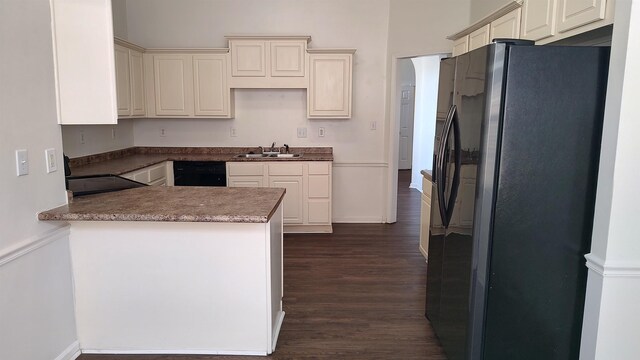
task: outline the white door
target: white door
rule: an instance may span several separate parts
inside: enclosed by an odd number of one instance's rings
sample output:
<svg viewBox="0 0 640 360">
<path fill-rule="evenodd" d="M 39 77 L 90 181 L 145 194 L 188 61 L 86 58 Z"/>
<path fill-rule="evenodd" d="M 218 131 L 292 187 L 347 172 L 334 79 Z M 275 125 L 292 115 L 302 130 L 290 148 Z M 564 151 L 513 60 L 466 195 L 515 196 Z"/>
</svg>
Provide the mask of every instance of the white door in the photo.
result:
<svg viewBox="0 0 640 360">
<path fill-rule="evenodd" d="M 405 169 L 411 169 L 412 165 L 413 134 L 414 120 L 415 85 L 407 85 L 402 87 L 401 94 L 400 122 L 399 153 L 399 162 L 398 167 L 400 170 Z"/>
</svg>

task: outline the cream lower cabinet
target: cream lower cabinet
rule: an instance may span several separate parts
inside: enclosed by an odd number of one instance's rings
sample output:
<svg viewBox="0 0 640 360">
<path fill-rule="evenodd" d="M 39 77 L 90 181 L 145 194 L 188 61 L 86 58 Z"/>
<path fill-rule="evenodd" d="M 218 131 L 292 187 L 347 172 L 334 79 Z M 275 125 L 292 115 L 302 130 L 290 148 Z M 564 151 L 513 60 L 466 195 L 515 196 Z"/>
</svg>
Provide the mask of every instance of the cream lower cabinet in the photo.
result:
<svg viewBox="0 0 640 360">
<path fill-rule="evenodd" d="M 431 222 L 431 210 L 432 182 L 423 177 L 422 183 L 421 208 L 421 213 L 419 245 L 419 250 L 427 260 L 428 258 L 429 230 Z"/>
<path fill-rule="evenodd" d="M 349 49 L 329 50 L 309 49 L 309 74 L 308 78 L 309 82 L 307 92 L 307 114 L 308 118 L 351 118 L 352 106 L 352 68 L 354 49 Z"/>
<path fill-rule="evenodd" d="M 206 118 L 233 118 L 233 95 L 228 85 L 227 77 L 228 55 L 228 49 L 211 49 L 206 53 L 172 52 L 168 50 L 154 49 L 145 54 L 145 75 L 149 117 Z"/>
<path fill-rule="evenodd" d="M 284 230 L 289 233 L 295 233 L 332 232 L 331 217 L 331 162 L 314 162 L 294 161 L 268 162 L 253 161 L 249 162 L 227 162 L 227 183 L 229 187 L 272 187 L 285 188 L 286 190 L 283 206 Z"/>
<path fill-rule="evenodd" d="M 125 178 L 153 186 L 173 186 L 172 172 L 167 169 L 172 168 L 172 162 L 168 161 L 153 165 L 134 171 L 120 175 Z"/>
</svg>

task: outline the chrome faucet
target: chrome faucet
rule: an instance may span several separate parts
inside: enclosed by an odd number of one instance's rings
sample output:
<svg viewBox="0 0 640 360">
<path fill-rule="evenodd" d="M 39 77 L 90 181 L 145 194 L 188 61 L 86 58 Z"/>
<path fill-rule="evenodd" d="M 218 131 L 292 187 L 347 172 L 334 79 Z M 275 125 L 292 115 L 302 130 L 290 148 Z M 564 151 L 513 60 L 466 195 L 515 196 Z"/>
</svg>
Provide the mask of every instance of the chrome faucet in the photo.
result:
<svg viewBox="0 0 640 360">
<path fill-rule="evenodd" d="M 265 151 L 264 150 L 262 146 L 258 146 L 259 153 L 261 154 Z"/>
<path fill-rule="evenodd" d="M 273 142 L 271 146 L 271 152 L 274 152 L 275 150 L 275 146 L 276 142 Z"/>
<path fill-rule="evenodd" d="M 285 149 L 285 153 L 288 154 L 289 152 L 289 146 L 288 144 L 284 144 Z"/>
</svg>

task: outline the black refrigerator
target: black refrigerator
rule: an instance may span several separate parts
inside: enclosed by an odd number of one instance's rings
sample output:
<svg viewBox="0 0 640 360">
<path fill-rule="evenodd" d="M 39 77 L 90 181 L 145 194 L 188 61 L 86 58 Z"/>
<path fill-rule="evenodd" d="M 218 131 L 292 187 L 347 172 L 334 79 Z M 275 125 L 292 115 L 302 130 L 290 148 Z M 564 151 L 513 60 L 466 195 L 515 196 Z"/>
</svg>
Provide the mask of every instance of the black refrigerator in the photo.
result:
<svg viewBox="0 0 640 360">
<path fill-rule="evenodd" d="M 587 275 L 584 256 L 590 248 L 610 48 L 587 47 L 534 46 L 525 42 L 499 42 L 441 62 L 438 102 L 431 221 L 428 252 L 426 313 L 449 359 L 530 360 L 578 359 Z"/>
</svg>

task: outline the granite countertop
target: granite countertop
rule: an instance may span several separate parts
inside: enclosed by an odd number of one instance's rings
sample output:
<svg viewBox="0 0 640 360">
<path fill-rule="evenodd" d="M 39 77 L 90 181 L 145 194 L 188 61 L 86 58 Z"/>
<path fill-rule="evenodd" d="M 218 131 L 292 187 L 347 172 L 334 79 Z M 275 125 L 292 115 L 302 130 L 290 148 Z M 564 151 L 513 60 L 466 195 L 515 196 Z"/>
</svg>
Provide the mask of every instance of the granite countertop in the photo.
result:
<svg viewBox="0 0 640 360">
<path fill-rule="evenodd" d="M 295 161 L 333 161 L 332 148 L 323 147 L 311 148 L 291 148 L 290 153 L 302 153 L 304 155 L 294 158 L 240 158 L 236 155 L 257 151 L 256 148 L 231 147 L 207 148 L 178 147 L 164 148 L 160 147 L 152 148 L 140 147 L 121 150 L 79 158 L 71 159 L 70 165 L 72 176 L 78 176 L 102 174 L 120 175 L 166 161 L 214 161 L 237 162 L 274 161 L 284 162 Z"/>
<path fill-rule="evenodd" d="M 286 190 L 278 188 L 237 188 L 215 187 L 177 187 L 149 186 L 144 187 L 74 198 L 72 202 L 63 206 L 39 213 L 38 219 L 47 221 L 153 221 L 176 222 L 210 222 L 233 223 L 268 223 L 284 196 Z"/>
<path fill-rule="evenodd" d="M 434 181 L 432 179 L 432 172 L 433 171 L 429 170 L 424 169 L 426 170 L 421 170 L 420 172 L 423 176 L 426 179 L 430 181 Z"/>
</svg>

